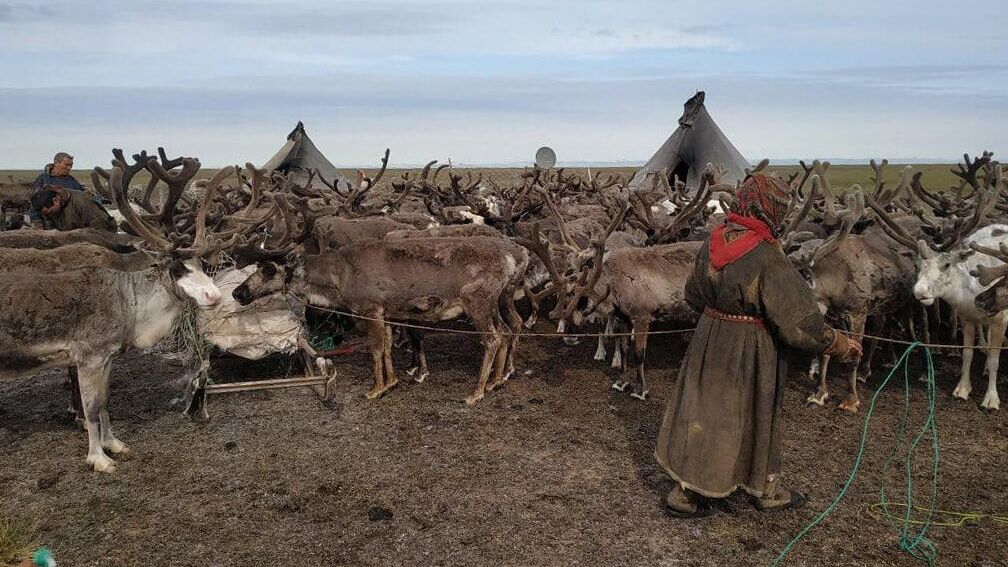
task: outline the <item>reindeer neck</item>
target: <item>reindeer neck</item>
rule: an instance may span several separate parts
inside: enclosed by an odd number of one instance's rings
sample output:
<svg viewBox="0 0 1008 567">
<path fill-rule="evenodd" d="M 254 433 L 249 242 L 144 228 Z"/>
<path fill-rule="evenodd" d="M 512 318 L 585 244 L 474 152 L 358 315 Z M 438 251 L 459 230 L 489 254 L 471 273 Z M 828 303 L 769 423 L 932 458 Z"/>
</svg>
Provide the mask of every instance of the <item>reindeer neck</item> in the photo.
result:
<svg viewBox="0 0 1008 567">
<path fill-rule="evenodd" d="M 289 289 L 293 294 L 309 304 L 320 307 L 332 307 L 341 303 L 343 294 L 343 287 L 344 263 L 341 259 L 334 261 L 310 261 L 300 264 L 295 271 Z M 337 257 L 334 252 L 326 255 L 333 259 Z"/>
<path fill-rule="evenodd" d="M 139 349 L 152 346 L 161 340 L 171 331 L 174 321 L 184 308 L 185 302 L 166 286 L 173 285 L 168 277 L 153 268 L 136 272 L 121 272 L 124 276 L 121 289 L 124 301 L 131 316 L 132 326 L 130 334 L 132 344 Z"/>
</svg>

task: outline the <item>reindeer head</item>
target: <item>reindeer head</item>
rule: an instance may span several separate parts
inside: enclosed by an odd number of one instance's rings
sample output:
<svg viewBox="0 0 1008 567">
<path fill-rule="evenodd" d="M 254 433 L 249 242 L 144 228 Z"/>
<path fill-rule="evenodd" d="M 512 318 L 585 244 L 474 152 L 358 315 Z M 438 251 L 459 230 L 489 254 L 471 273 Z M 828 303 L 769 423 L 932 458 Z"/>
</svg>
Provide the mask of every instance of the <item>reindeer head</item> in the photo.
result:
<svg viewBox="0 0 1008 567">
<path fill-rule="evenodd" d="M 162 259 L 159 266 L 160 273 L 165 274 L 181 294 L 195 301 L 199 307 L 211 307 L 218 304 L 222 297 L 221 291 L 214 282 L 203 270 L 201 261 L 195 258 L 185 259 L 169 256 Z"/>
<path fill-rule="evenodd" d="M 295 267 L 288 263 L 280 263 L 272 261 L 262 261 L 257 264 L 257 270 L 250 275 L 244 282 L 234 289 L 232 296 L 240 305 L 247 305 L 259 298 L 281 292 L 286 292 L 287 288 L 293 277 Z"/>
<path fill-rule="evenodd" d="M 247 258 L 254 258 L 258 269 L 233 291 L 232 296 L 240 305 L 247 305 L 259 298 L 279 292 L 286 292 L 301 262 L 301 255 L 293 252 L 310 239 L 314 225 L 314 215 L 309 211 L 306 200 L 298 201 L 298 211 L 302 218 L 302 226 L 298 235 L 292 238 L 289 233 L 296 228 L 297 221 L 287 197 L 282 195 L 270 195 L 274 202 L 273 213 L 266 218 L 279 214 L 282 220 L 282 235 L 279 243 L 267 248 L 265 241 L 255 244 L 248 244 L 242 247 L 241 255 Z"/>
<path fill-rule="evenodd" d="M 134 163 L 128 164 L 121 149 L 114 149 L 113 169 L 109 177 L 110 190 L 129 228 L 144 240 L 145 250 L 155 261 L 153 265 L 156 273 L 162 277 L 165 287 L 177 297 L 194 301 L 201 307 L 215 306 L 221 300 L 221 292 L 203 270 L 200 258 L 217 252 L 225 244 L 207 235 L 206 217 L 217 188 L 224 178 L 234 173 L 234 168 L 223 168 L 206 183 L 206 193 L 197 213 L 194 227 L 195 235 L 190 242 L 188 234 L 178 232 L 175 220 L 175 208 L 187 184 L 196 174 L 201 166 L 195 158 L 167 159 L 163 149 L 159 148 L 161 162 L 143 152 L 133 156 Z M 168 184 L 168 197 L 160 213 L 147 215 L 149 222 L 140 216 L 127 199 L 127 190 L 132 177 L 145 168 L 155 178 Z"/>
<path fill-rule="evenodd" d="M 919 240 L 918 245 L 918 250 L 920 257 L 918 268 L 918 278 L 913 289 L 915 297 L 925 305 L 932 305 L 936 299 L 947 296 L 953 289 L 955 285 L 955 277 L 960 266 L 975 252 L 971 249 L 956 248 L 948 251 L 936 252 L 925 240 Z"/>
</svg>

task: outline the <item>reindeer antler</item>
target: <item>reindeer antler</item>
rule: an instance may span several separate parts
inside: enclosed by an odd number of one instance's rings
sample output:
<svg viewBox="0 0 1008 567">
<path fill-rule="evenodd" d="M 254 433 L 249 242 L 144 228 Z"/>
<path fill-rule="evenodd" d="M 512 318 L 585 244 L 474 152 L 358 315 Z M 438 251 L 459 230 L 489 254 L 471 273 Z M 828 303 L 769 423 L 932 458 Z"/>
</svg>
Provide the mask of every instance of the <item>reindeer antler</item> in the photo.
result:
<svg viewBox="0 0 1008 567">
<path fill-rule="evenodd" d="M 981 285 L 988 286 L 1004 276 L 1008 275 L 1008 243 L 1002 241 L 998 243 L 998 249 L 991 248 L 975 243 L 971 243 L 970 247 L 977 252 L 985 254 L 998 259 L 1006 263 L 999 266 L 978 266 L 976 269 L 976 275 Z"/>
</svg>

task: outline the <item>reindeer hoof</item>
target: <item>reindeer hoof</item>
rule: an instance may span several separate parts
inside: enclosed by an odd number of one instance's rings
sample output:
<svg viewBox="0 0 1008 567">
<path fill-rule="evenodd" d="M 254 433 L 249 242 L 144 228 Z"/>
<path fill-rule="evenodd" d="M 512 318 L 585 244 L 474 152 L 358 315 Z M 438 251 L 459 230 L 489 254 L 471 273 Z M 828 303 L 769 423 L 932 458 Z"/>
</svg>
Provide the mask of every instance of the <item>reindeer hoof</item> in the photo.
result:
<svg viewBox="0 0 1008 567">
<path fill-rule="evenodd" d="M 810 408 L 821 407 L 825 406 L 825 401 L 828 399 L 829 395 L 828 393 L 817 393 L 812 394 L 807 397 L 806 402 L 806 407 Z"/>
<path fill-rule="evenodd" d="M 482 394 L 476 395 L 478 394 L 473 394 L 468 396 L 465 400 L 466 405 L 471 406 L 476 404 L 483 399 L 484 395 Z"/>
<path fill-rule="evenodd" d="M 381 396 L 392 388 L 397 384 L 397 380 L 380 388 L 371 388 L 366 395 L 367 398 L 372 400 L 380 398 Z"/>
<path fill-rule="evenodd" d="M 415 375 L 417 372 L 419 368 L 417 367 L 411 367 L 406 370 L 406 374 L 411 377 Z"/>
<path fill-rule="evenodd" d="M 107 473 L 110 474 L 115 472 L 116 466 L 115 461 L 105 455 L 89 455 L 87 458 L 87 463 L 97 472 Z"/>
<path fill-rule="evenodd" d="M 504 385 L 504 380 L 503 378 L 500 380 L 498 380 L 487 384 L 486 389 L 488 392 L 500 387 Z"/>
<path fill-rule="evenodd" d="M 116 439 L 111 442 L 106 444 L 104 442 L 102 445 L 103 449 L 108 452 L 114 454 L 129 454 L 129 448 L 122 442 Z"/>
<path fill-rule="evenodd" d="M 426 371 L 421 373 L 414 380 L 418 383 L 423 383 L 430 373 Z"/>
<path fill-rule="evenodd" d="M 613 387 L 611 388 L 620 392 L 624 392 L 629 384 L 629 383 L 625 382 L 621 383 L 622 382 L 614 382 L 611 387 Z"/>
<path fill-rule="evenodd" d="M 580 341 L 578 337 L 564 337 L 563 340 L 564 343 L 569 346 L 574 346 L 580 344 Z"/>
<path fill-rule="evenodd" d="M 953 391 L 952 396 L 955 398 L 963 400 L 968 400 L 971 393 L 971 388 L 964 386 L 959 386 Z"/>
<path fill-rule="evenodd" d="M 999 398 L 996 393 L 992 393 L 985 396 L 981 404 L 982 409 L 995 410 L 999 410 Z"/>
<path fill-rule="evenodd" d="M 633 392 L 630 395 L 631 397 L 642 401 L 646 401 L 647 398 L 650 391 L 646 390 L 641 393 Z"/>
<path fill-rule="evenodd" d="M 606 358 L 606 353 L 603 351 L 598 351 L 600 352 L 596 352 L 593 358 L 596 361 L 604 361 Z"/>
<path fill-rule="evenodd" d="M 860 404 L 859 400 L 846 400 L 840 404 L 839 407 L 842 410 L 849 413 L 857 413 L 859 409 Z"/>
</svg>

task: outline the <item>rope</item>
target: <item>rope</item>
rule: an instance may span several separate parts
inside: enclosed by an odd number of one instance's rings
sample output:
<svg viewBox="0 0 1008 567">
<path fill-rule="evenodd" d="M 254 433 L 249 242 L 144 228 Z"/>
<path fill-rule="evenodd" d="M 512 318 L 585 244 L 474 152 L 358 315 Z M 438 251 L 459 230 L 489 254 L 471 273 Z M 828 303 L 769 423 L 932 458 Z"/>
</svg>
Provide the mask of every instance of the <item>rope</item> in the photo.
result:
<svg viewBox="0 0 1008 567">
<path fill-rule="evenodd" d="M 929 410 L 925 422 L 908 446 L 905 458 L 906 482 L 906 500 L 913 503 L 913 483 L 911 469 L 914 452 L 925 435 L 930 435 L 933 458 L 931 473 L 931 491 L 928 508 L 920 508 L 926 512 L 925 520 L 913 522 L 910 516 L 912 506 L 906 506 L 906 513 L 901 517 L 896 516 L 902 524 L 899 542 L 900 550 L 933 567 L 937 553 L 933 542 L 925 536 L 932 523 L 937 495 L 938 465 L 940 458 L 935 415 L 935 375 L 932 357 L 929 349 L 919 343 L 912 343 L 904 352 L 886 378 L 875 391 L 866 415 L 854 464 L 846 482 L 832 502 L 810 523 L 801 530 L 783 549 L 771 565 L 778 566 L 801 539 L 833 512 L 852 485 L 863 462 L 870 422 L 878 399 L 882 391 L 901 366 L 904 371 L 904 408 L 897 433 L 897 444 L 883 466 L 883 477 L 904 443 L 909 407 L 910 378 L 908 361 L 912 352 L 918 348 L 923 348 L 927 367 L 927 391 Z M 888 504 L 884 479 L 880 493 L 881 505 L 886 516 L 894 516 L 888 509 Z M 921 525 L 920 529 L 914 534 L 910 534 L 912 525 Z"/>
<path fill-rule="evenodd" d="M 616 337 L 632 337 L 638 334 L 654 335 L 683 334 L 694 332 L 696 328 L 650 331 L 646 333 L 635 333 L 631 332 L 623 333 L 545 333 L 501 332 L 497 333 L 475 330 L 453 329 L 408 323 L 390 321 L 383 318 L 371 317 L 357 314 L 352 312 L 312 305 L 313 309 L 337 314 L 366 321 L 378 322 L 395 327 L 408 328 L 448 334 L 487 336 L 504 336 L 509 337 L 518 336 L 522 338 L 547 337 L 555 338 Z"/>
<path fill-rule="evenodd" d="M 624 332 L 620 333 L 526 333 L 502 332 L 496 333 L 476 330 L 454 329 L 409 323 L 389 321 L 383 318 L 371 317 L 337 309 L 316 306 L 312 305 L 312 309 L 337 314 L 356 319 L 375 322 L 380 322 L 394 327 L 409 328 L 446 334 L 472 335 L 479 336 L 498 336 L 509 337 L 518 336 L 524 338 L 565 338 L 632 337 L 639 335 L 651 336 L 656 335 L 685 334 L 694 332 L 696 328 L 649 331 L 645 333 Z M 905 346 L 914 346 L 932 349 L 966 350 L 966 349 L 991 350 L 991 347 L 967 347 L 963 345 L 928 343 L 883 337 L 864 333 L 853 333 L 842 331 L 845 335 L 864 338 Z M 1008 350 L 1008 345 L 995 348 L 997 350 Z"/>
<path fill-rule="evenodd" d="M 934 527 L 963 527 L 970 524 L 979 524 L 986 519 L 997 524 L 1008 526 L 1008 517 L 976 512 L 962 512 L 938 509 L 930 510 L 916 505 L 911 507 L 913 511 L 924 512 L 930 512 L 934 515 L 947 516 L 952 517 L 947 521 L 930 521 L 930 525 Z M 906 508 L 907 504 L 903 502 L 895 502 L 884 505 L 882 501 L 868 506 L 868 511 L 891 520 L 903 520 L 912 525 L 925 525 L 926 520 L 911 519 L 907 520 L 905 515 L 901 516 L 888 511 L 887 507 Z"/>
</svg>

